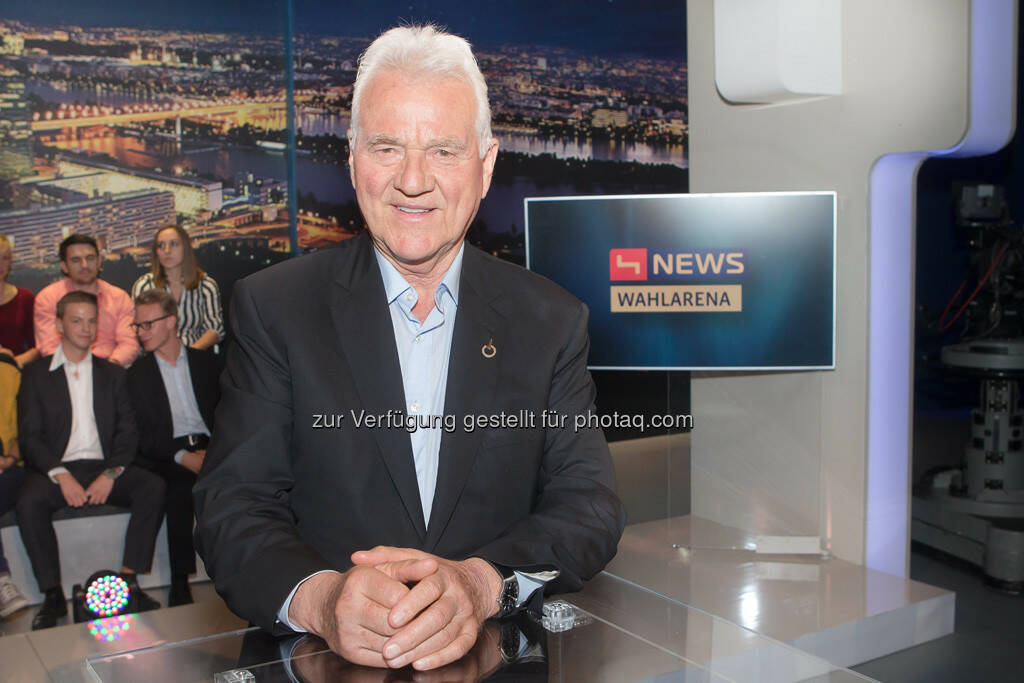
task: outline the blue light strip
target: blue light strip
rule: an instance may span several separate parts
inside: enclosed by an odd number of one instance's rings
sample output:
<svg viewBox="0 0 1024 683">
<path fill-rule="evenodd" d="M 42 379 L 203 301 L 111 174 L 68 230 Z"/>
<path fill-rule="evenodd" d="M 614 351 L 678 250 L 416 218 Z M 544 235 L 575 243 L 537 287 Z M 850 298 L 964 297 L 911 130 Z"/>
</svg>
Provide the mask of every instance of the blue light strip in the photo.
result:
<svg viewBox="0 0 1024 683">
<path fill-rule="evenodd" d="M 951 149 L 883 156 L 873 167 L 870 179 L 869 246 L 869 327 L 868 450 L 865 522 L 865 565 L 871 568 L 906 577 L 908 567 L 910 512 L 910 460 L 912 413 L 915 210 L 917 171 L 924 159 L 931 156 L 974 156 L 998 151 L 1012 138 L 1016 115 L 1015 111 L 1017 6 L 1015 0 L 973 0 L 971 6 L 969 127 L 963 139 Z"/>
</svg>

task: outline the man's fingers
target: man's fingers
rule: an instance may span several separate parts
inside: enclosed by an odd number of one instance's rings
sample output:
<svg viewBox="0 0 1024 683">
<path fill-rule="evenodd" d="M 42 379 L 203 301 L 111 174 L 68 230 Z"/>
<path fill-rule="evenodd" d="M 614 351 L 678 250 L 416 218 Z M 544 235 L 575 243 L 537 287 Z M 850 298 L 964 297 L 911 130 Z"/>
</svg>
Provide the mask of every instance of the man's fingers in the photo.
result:
<svg viewBox="0 0 1024 683">
<path fill-rule="evenodd" d="M 410 584 L 419 582 L 438 571 L 438 562 L 432 558 L 408 560 L 393 562 L 388 562 L 374 566 L 374 569 L 403 584 Z"/>
<path fill-rule="evenodd" d="M 448 599 L 442 599 L 433 603 L 388 641 L 383 650 L 384 657 L 392 667 L 401 667 L 445 647 L 459 635 L 462 621 L 455 621 L 458 614 L 455 602 Z"/>
<path fill-rule="evenodd" d="M 389 609 L 373 601 L 367 601 L 362 610 L 357 622 L 362 629 L 379 637 L 380 641 L 374 638 L 375 646 L 366 641 L 366 647 L 374 647 L 379 653 L 382 649 L 385 641 L 398 632 L 389 625 Z M 361 640 L 362 634 L 359 634 Z"/>
<path fill-rule="evenodd" d="M 464 630 L 448 645 L 428 655 L 416 658 L 412 662 L 413 669 L 422 671 L 429 670 L 444 666 L 458 660 L 471 650 L 476 640 L 476 633 Z"/>
<path fill-rule="evenodd" d="M 393 577 L 375 568 L 365 567 L 354 567 L 350 572 L 348 582 L 355 581 L 348 588 L 350 592 L 357 593 L 389 610 L 403 598 L 410 590 L 402 580 Z M 404 575 L 400 570 L 396 570 L 400 575 Z"/>
<path fill-rule="evenodd" d="M 382 652 L 385 645 L 393 633 L 381 634 L 372 629 L 367 627 L 356 637 L 353 640 L 358 643 L 360 647 L 372 650 L 379 655 Z"/>
<path fill-rule="evenodd" d="M 405 626 L 418 615 L 441 598 L 444 594 L 446 585 L 438 575 L 429 578 L 425 577 L 414 586 L 391 609 L 388 621 L 393 628 L 399 629 Z"/>
<path fill-rule="evenodd" d="M 350 560 L 356 565 L 368 565 L 372 566 L 392 562 L 423 559 L 431 556 L 421 551 L 407 548 L 399 548 L 388 546 L 377 546 L 369 550 L 359 551 L 352 554 Z"/>
<path fill-rule="evenodd" d="M 80 490 L 73 490 L 65 494 L 65 499 L 68 504 L 73 507 L 80 507 L 88 502 L 88 496 L 84 490 L 78 489 Z"/>
</svg>

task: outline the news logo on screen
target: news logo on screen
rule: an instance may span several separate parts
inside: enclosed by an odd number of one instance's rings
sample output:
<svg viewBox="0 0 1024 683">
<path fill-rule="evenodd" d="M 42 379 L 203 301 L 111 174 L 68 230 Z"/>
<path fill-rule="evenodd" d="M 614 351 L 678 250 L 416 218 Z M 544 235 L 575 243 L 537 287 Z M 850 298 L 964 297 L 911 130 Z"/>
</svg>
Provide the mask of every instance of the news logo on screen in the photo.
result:
<svg viewBox="0 0 1024 683">
<path fill-rule="evenodd" d="M 610 250 L 609 258 L 610 280 L 615 281 L 647 281 L 647 248 L 619 248 Z"/>
<path fill-rule="evenodd" d="M 734 279 L 746 273 L 744 253 L 738 250 L 711 250 L 678 252 L 650 251 L 646 248 L 614 248 L 609 250 L 609 281 L 614 282 L 644 282 L 655 281 L 659 284 L 629 285 L 610 285 L 610 312 L 742 312 L 742 284 L 719 284 L 723 278 Z M 660 284 L 661 282 L 685 282 L 688 284 Z"/>
<path fill-rule="evenodd" d="M 811 192 L 588 196 L 528 198 L 525 203 L 527 266 L 577 296 L 589 309 L 590 368 L 604 370 L 751 370 L 835 367 L 835 279 L 837 198 L 835 192 Z"/>
</svg>

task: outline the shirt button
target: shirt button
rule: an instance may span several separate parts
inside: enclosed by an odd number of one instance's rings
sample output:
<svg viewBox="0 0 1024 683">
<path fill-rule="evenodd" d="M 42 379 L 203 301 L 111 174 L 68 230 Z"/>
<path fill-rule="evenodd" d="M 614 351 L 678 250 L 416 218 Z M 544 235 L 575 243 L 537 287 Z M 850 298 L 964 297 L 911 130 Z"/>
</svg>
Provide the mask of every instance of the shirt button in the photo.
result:
<svg viewBox="0 0 1024 683">
<path fill-rule="evenodd" d="M 410 406 L 411 413 L 412 412 L 418 412 L 420 408 L 420 406 L 418 402 L 413 402 Z"/>
<path fill-rule="evenodd" d="M 414 300 L 414 296 L 412 293 L 408 293 L 405 298 L 407 302 L 411 302 Z"/>
<path fill-rule="evenodd" d="M 417 335 L 414 339 L 414 343 L 419 343 L 421 340 L 421 335 Z"/>
</svg>

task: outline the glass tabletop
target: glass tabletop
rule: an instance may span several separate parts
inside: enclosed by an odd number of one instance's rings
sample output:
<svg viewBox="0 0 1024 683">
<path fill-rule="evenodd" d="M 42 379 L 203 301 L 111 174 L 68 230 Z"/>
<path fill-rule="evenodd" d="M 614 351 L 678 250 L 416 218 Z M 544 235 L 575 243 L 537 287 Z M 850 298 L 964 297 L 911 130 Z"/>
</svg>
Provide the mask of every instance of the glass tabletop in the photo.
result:
<svg viewBox="0 0 1024 683">
<path fill-rule="evenodd" d="M 872 680 L 690 607 L 675 602 L 604 573 L 589 583 L 583 592 L 562 597 L 571 620 L 538 622 L 525 616 L 503 623 L 489 621 L 472 651 L 456 663 L 432 672 L 374 669 L 353 665 L 331 652 L 322 640 L 308 635 L 278 640 L 255 628 L 88 659 L 87 668 L 100 683 L 137 683 L 188 682 L 237 683 L 370 681 L 631 681 L 734 682 L 771 683 L 787 681 L 858 683 Z"/>
</svg>

